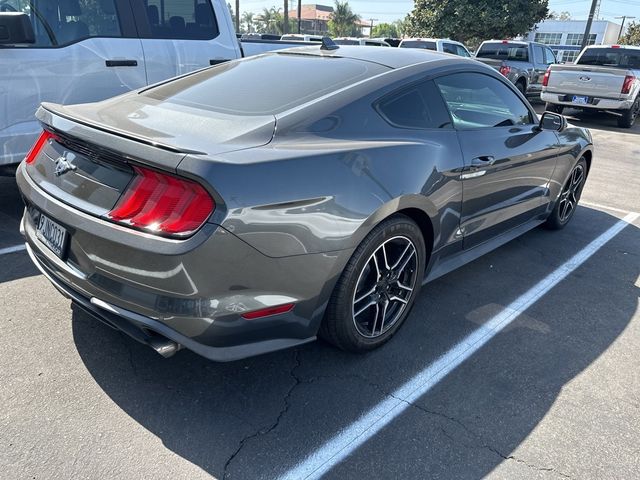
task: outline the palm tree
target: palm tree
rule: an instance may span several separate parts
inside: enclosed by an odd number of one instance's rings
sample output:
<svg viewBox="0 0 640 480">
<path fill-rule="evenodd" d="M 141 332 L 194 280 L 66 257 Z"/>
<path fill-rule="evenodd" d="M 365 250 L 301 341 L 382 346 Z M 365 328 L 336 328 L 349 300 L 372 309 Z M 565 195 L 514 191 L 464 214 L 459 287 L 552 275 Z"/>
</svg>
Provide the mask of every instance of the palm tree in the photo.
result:
<svg viewBox="0 0 640 480">
<path fill-rule="evenodd" d="M 331 35 L 335 37 L 346 36 L 355 36 L 359 34 L 360 30 L 356 23 L 360 21 L 360 16 L 354 13 L 349 5 L 347 0 L 340 2 L 340 0 L 336 0 L 334 9 L 329 22 L 329 31 Z"/>
<path fill-rule="evenodd" d="M 254 13 L 252 12 L 243 12 L 241 18 L 241 24 L 245 26 L 247 34 L 252 32 L 253 22 Z"/>
<path fill-rule="evenodd" d="M 279 10 L 274 7 L 269 8 L 271 9 L 263 8 L 263 11 L 259 17 L 259 27 L 260 33 L 276 33 L 278 29 L 277 25 L 278 23 L 279 17 L 281 17 Z"/>
</svg>

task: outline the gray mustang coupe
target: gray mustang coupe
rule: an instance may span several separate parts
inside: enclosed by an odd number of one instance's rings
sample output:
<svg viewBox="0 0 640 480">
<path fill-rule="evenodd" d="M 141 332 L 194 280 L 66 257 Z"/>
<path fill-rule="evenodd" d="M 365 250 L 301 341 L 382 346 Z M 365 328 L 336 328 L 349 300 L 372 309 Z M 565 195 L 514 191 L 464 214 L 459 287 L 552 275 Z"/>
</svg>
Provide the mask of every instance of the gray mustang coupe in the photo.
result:
<svg viewBox="0 0 640 480">
<path fill-rule="evenodd" d="M 17 171 L 17 180 L 27 206 L 21 225 L 31 259 L 61 293 L 94 316 L 167 356 L 184 347 L 213 360 L 232 360 L 302 344 L 321 336 L 342 349 L 361 352 L 380 346 L 392 336 L 407 318 L 421 286 L 543 223 L 554 230 L 564 227 L 574 214 L 593 158 L 590 132 L 568 126 L 562 115 L 546 112 L 540 120 L 528 102 L 504 77 L 477 61 L 435 52 L 361 47 L 336 47 L 327 43 L 320 47 L 305 47 L 229 62 L 99 103 L 70 106 L 43 104 L 37 113 L 44 131 Z"/>
</svg>

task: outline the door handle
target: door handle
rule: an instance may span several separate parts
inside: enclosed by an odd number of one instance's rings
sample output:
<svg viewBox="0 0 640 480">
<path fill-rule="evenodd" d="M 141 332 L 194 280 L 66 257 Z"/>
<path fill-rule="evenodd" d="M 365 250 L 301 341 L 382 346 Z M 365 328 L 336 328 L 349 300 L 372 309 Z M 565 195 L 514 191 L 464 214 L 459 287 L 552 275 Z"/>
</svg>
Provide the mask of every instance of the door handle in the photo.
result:
<svg viewBox="0 0 640 480">
<path fill-rule="evenodd" d="M 480 156 L 471 160 L 471 166 L 474 167 L 482 168 L 483 167 L 487 167 L 493 165 L 495 161 L 495 157 L 491 156 Z"/>
<path fill-rule="evenodd" d="M 138 66 L 138 64 L 137 60 L 106 60 L 105 63 L 107 67 L 134 67 Z"/>
</svg>

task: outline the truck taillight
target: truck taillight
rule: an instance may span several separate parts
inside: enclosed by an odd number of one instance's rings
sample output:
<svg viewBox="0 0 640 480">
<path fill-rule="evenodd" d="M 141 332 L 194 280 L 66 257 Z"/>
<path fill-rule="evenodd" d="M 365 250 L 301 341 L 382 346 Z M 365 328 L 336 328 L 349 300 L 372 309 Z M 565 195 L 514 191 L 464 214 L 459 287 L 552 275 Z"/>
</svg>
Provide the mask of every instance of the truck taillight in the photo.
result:
<svg viewBox="0 0 640 480">
<path fill-rule="evenodd" d="M 37 156 L 40 152 L 46 143 L 50 140 L 55 140 L 59 138 L 56 135 L 46 130 L 43 130 L 31 149 L 27 154 L 25 158 L 25 163 L 30 164 L 34 162 Z"/>
<path fill-rule="evenodd" d="M 549 67 L 546 71 L 543 78 L 542 82 L 542 86 L 546 87 L 548 84 L 551 73 L 551 68 Z"/>
<path fill-rule="evenodd" d="M 134 166 L 135 176 L 112 210 L 106 215 L 111 221 L 155 234 L 176 237 L 186 237 L 199 229 L 213 212 L 215 208 L 215 203 L 207 191 L 199 184 L 193 181 L 143 167 Z"/>
<path fill-rule="evenodd" d="M 636 77 L 632 75 L 626 75 L 624 79 L 621 91 L 622 94 L 629 94 L 634 83 L 636 79 Z"/>
<path fill-rule="evenodd" d="M 499 69 L 499 71 L 503 76 L 507 77 L 509 74 L 511 70 L 511 67 L 506 65 L 502 65 Z"/>
</svg>

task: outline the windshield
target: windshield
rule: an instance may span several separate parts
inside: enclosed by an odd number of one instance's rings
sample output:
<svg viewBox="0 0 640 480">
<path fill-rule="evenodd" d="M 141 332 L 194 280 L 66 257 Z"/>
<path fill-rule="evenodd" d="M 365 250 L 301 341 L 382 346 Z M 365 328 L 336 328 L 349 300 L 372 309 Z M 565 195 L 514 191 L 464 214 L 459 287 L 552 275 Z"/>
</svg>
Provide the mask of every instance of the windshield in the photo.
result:
<svg viewBox="0 0 640 480">
<path fill-rule="evenodd" d="M 419 48 L 431 50 L 437 50 L 436 43 L 429 41 L 403 41 L 400 45 L 401 48 Z"/>
<path fill-rule="evenodd" d="M 476 58 L 487 58 L 500 60 L 523 61 L 529 61 L 528 50 L 528 45 L 524 44 L 520 44 L 505 42 L 493 42 L 491 43 L 484 43 L 480 48 L 476 54 Z"/>
<path fill-rule="evenodd" d="M 605 66 L 636 69 L 640 69 L 640 50 L 635 50 L 619 48 L 591 48 L 585 50 L 576 63 L 583 65 Z"/>
<path fill-rule="evenodd" d="M 230 62 L 189 75 L 144 91 L 140 95 L 163 101 L 235 115 L 275 115 L 345 87 L 387 71 L 388 67 L 373 63 L 346 58 L 280 53 L 247 58 L 243 60 Z"/>
</svg>

